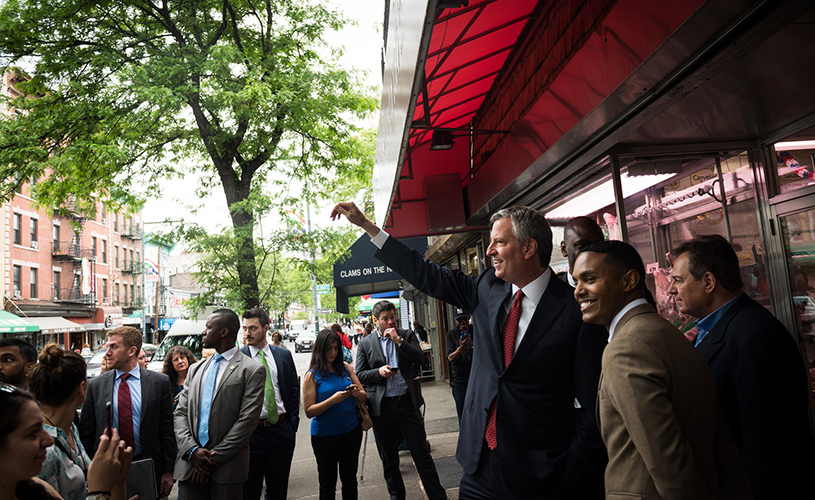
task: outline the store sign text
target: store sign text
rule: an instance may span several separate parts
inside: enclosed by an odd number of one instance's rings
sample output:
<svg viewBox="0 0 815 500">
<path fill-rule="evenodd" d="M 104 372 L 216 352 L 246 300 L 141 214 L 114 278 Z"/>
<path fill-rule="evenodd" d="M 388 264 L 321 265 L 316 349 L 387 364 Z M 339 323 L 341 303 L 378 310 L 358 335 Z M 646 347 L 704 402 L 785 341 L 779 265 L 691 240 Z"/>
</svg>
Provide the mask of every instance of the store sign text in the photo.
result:
<svg viewBox="0 0 815 500">
<path fill-rule="evenodd" d="M 358 268 L 340 271 L 340 277 L 343 278 L 358 277 L 363 276 L 384 274 L 387 273 L 392 272 L 392 269 L 387 266 L 375 266 L 362 268 Z"/>
</svg>

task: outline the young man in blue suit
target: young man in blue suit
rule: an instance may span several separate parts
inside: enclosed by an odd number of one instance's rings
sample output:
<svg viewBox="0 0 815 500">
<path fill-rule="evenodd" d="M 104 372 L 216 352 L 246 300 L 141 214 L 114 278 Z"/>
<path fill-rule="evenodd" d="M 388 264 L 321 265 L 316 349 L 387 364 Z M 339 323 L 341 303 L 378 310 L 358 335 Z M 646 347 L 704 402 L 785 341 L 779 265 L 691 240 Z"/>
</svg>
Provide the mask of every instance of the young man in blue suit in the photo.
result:
<svg viewBox="0 0 815 500">
<path fill-rule="evenodd" d="M 299 423 L 299 411 L 300 397 L 296 370 L 290 350 L 270 345 L 267 340 L 269 325 L 268 312 L 256 306 L 242 314 L 243 337 L 246 345 L 242 348 L 242 352 L 266 368 L 266 378 L 263 402 L 257 426 L 250 439 L 250 452 L 249 477 L 244 484 L 244 500 L 256 500 L 260 499 L 264 476 L 266 480 L 266 500 L 286 500 L 290 469 L 294 451 L 296 434 Z"/>
<path fill-rule="evenodd" d="M 436 265 L 389 236 L 365 217 L 353 203 L 338 203 L 332 211 L 332 219 L 342 215 L 365 230 L 379 250 L 375 256 L 428 295 L 472 312 L 474 328 L 480 333 L 473 351 L 473 364 L 462 415 L 457 458 L 464 468 L 459 493 L 461 499 L 488 499 L 543 498 L 603 498 L 603 473 L 607 457 L 594 417 L 601 358 L 607 337 L 601 327 L 584 324 L 571 287 L 554 277 L 549 262 L 553 247 L 552 232 L 542 213 L 526 207 L 511 207 L 491 216 L 491 243 L 486 251 L 495 264 L 476 278 Z"/>
</svg>

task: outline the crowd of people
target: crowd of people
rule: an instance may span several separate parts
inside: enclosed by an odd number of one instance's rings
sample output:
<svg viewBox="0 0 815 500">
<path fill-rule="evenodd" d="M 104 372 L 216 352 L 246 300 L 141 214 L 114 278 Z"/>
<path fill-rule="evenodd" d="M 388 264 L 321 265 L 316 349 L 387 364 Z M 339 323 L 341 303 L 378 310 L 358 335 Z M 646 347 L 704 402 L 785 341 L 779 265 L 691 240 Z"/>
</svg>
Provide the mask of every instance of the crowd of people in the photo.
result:
<svg viewBox="0 0 815 500">
<path fill-rule="evenodd" d="M 695 317 L 698 334 L 692 342 L 657 313 L 644 281 L 646 269 L 637 251 L 625 242 L 607 241 L 593 219 L 577 217 L 566 226 L 561 250 L 569 263 L 568 272 L 556 277 L 548 264 L 553 249 L 551 229 L 541 213 L 523 206 L 500 210 L 490 219 L 491 242 L 486 252 L 495 265 L 475 278 L 434 264 L 387 234 L 364 216 L 353 203 L 339 203 L 332 211 L 364 229 L 378 249 L 375 256 L 424 293 L 456 306 L 456 326 L 445 335 L 460 430 L 456 456 L 463 468 L 459 499 L 742 498 L 797 498 L 806 490 L 808 473 L 815 464 L 815 443 L 810 429 L 805 368 L 792 336 L 777 319 L 744 292 L 735 249 L 722 236 L 698 236 L 672 250 L 671 294 L 681 312 Z M 241 314 L 220 308 L 207 317 L 202 346 L 212 354 L 199 361 L 184 346 L 169 350 L 162 374 L 144 369 L 141 332 L 129 326 L 107 332 L 107 371 L 88 381 L 83 357 L 51 343 L 39 353 L 19 338 L 0 339 L 0 452 L 5 458 L 0 476 L 0 500 L 38 498 L 123 498 L 148 488 L 165 498 L 176 481 L 180 499 L 257 499 L 266 485 L 266 499 L 286 499 L 300 414 L 301 388 L 292 355 L 276 334 L 269 339 L 269 314 L 257 306 Z M 399 466 L 398 446 L 405 441 L 429 499 L 446 499 L 427 441 L 417 369 L 424 361 L 418 331 L 398 328 L 396 306 L 383 299 L 372 308 L 375 324 L 335 325 L 318 333 L 309 367 L 302 380 L 302 405 L 308 419 L 321 499 L 335 499 L 338 477 L 343 500 L 358 498 L 356 475 L 363 428 L 372 427 L 390 499 L 405 500 L 406 490 Z M 131 483 L 127 471 L 150 459 L 155 484 Z"/>
</svg>

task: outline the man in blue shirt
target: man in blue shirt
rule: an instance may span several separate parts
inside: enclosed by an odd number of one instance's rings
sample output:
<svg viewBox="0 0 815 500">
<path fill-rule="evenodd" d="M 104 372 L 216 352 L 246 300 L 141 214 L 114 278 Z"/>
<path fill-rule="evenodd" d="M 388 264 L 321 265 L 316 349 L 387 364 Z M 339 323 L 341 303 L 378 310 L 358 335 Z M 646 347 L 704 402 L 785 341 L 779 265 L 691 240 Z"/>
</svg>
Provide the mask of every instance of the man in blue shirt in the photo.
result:
<svg viewBox="0 0 815 500">
<path fill-rule="evenodd" d="M 710 367 L 716 382 L 718 405 L 740 450 L 756 499 L 795 497 L 808 488 L 805 480 L 815 464 L 815 447 L 809 425 L 807 387 L 802 358 L 793 337 L 775 317 L 761 305 L 744 293 L 738 258 L 732 247 L 722 236 L 704 234 L 684 243 L 670 253 L 675 258 L 669 292 L 674 295 L 680 312 L 696 317 L 698 335 L 694 344 Z"/>
<path fill-rule="evenodd" d="M 119 327 L 108 331 L 107 356 L 109 371 L 90 380 L 85 401 L 82 408 L 79 430 L 81 440 L 90 457 L 95 454 L 101 434 L 105 431 L 107 421 L 106 402 L 112 402 L 112 423 L 126 443 L 134 448 L 133 459 L 153 459 L 159 497 L 170 495 L 173 483 L 173 472 L 176 446 L 172 416 L 172 393 L 169 379 L 166 375 L 142 369 L 137 362 L 142 343 L 142 333 L 131 327 Z"/>
</svg>

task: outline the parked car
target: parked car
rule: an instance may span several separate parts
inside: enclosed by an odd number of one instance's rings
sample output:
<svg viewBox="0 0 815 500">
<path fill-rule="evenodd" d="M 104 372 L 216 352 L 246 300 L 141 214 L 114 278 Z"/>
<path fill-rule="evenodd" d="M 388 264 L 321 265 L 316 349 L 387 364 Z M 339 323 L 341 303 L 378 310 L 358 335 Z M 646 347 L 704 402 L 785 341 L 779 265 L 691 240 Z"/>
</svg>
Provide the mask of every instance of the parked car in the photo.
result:
<svg viewBox="0 0 815 500">
<path fill-rule="evenodd" d="M 206 321 L 202 320 L 196 321 L 179 319 L 175 321 L 166 335 L 148 364 L 148 369 L 157 372 L 161 372 L 166 355 L 170 348 L 177 345 L 182 345 L 186 347 L 200 360 L 202 356 L 202 333 L 205 329 Z"/>
<path fill-rule="evenodd" d="M 297 336 L 295 343 L 295 353 L 306 352 L 312 352 L 316 336 L 314 332 L 304 331 Z"/>
<path fill-rule="evenodd" d="M 147 359 L 150 360 L 153 355 L 157 350 L 158 346 L 154 344 L 148 343 L 142 343 L 142 348 L 145 352 Z"/>
<path fill-rule="evenodd" d="M 107 346 L 103 345 L 100 349 L 94 352 L 90 359 L 87 363 L 87 378 L 90 379 L 101 374 L 102 366 L 102 361 L 107 351 Z"/>
</svg>

